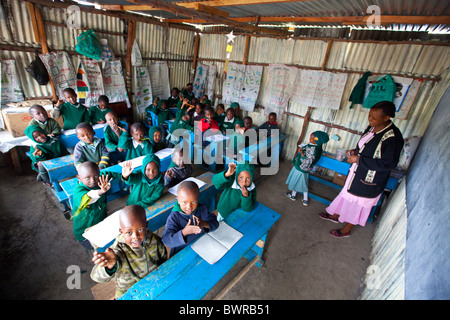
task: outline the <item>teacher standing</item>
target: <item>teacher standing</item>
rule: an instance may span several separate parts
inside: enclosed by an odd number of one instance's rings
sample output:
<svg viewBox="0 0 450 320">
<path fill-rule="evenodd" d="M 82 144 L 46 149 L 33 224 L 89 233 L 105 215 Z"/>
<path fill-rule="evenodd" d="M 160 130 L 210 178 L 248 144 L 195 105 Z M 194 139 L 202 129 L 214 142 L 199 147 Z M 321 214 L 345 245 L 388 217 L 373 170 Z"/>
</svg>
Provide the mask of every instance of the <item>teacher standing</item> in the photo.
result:
<svg viewBox="0 0 450 320">
<path fill-rule="evenodd" d="M 348 237 L 354 225 L 364 226 L 370 214 L 372 207 L 377 204 L 389 178 L 391 171 L 397 166 L 404 141 L 400 131 L 389 119 L 395 117 L 395 105 L 388 101 L 377 102 L 370 110 L 368 118 L 369 126 L 363 134 L 354 150 L 347 150 L 348 161 L 352 164 L 350 168 L 343 188 L 339 194 L 326 209 L 326 213 L 320 213 L 319 216 L 323 219 L 337 223 L 339 222 L 346 223 L 342 229 L 333 230 L 329 233 L 337 238 Z"/>
</svg>

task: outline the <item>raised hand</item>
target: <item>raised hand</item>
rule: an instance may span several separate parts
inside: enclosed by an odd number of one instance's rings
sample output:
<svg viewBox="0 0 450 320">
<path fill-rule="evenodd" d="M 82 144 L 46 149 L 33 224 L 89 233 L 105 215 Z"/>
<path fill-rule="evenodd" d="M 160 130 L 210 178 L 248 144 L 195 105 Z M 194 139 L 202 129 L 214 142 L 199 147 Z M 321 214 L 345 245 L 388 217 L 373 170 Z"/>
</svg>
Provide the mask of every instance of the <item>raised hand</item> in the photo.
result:
<svg viewBox="0 0 450 320">
<path fill-rule="evenodd" d="M 117 262 L 117 258 L 114 252 L 111 248 L 107 248 L 105 252 L 101 253 L 95 252 L 92 261 L 96 264 L 102 267 L 105 267 L 109 269 L 112 269 L 116 263 Z"/>
<path fill-rule="evenodd" d="M 126 181 L 128 178 L 132 172 L 134 168 L 131 160 L 129 160 L 125 162 L 122 168 L 122 176 Z"/>
<path fill-rule="evenodd" d="M 106 175 L 101 175 L 99 178 L 98 186 L 100 187 L 102 194 L 106 192 L 110 189 L 111 185 L 110 181 L 111 183 L 112 177 L 110 180 L 108 174 Z"/>
<path fill-rule="evenodd" d="M 201 232 L 201 228 L 197 225 L 195 225 L 191 224 L 191 219 L 189 219 L 187 224 L 182 231 L 182 235 L 185 236 L 189 235 L 190 234 L 198 234 Z M 193 219 L 197 218 L 196 222 L 194 223 L 198 224 L 198 218 L 194 216 L 195 218 Z"/>
<path fill-rule="evenodd" d="M 227 178 L 235 174 L 237 165 L 235 164 L 237 163 L 230 163 L 227 171 L 225 174 L 225 178 L 226 176 Z"/>
</svg>

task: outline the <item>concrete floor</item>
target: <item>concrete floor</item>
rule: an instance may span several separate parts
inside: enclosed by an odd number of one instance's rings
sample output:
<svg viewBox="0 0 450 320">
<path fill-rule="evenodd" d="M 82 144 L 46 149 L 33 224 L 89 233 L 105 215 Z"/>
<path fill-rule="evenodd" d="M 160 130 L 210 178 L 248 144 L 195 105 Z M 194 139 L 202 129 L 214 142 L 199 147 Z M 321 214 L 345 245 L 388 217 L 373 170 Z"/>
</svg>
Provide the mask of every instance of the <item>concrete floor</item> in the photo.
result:
<svg viewBox="0 0 450 320">
<path fill-rule="evenodd" d="M 351 238 L 335 239 L 327 232 L 343 226 L 319 219 L 318 214 L 327 206 L 311 199 L 308 207 L 302 206 L 301 201 L 291 201 L 285 197 L 286 187 L 285 181 L 291 168 L 291 161 L 281 162 L 278 174 L 274 176 L 261 177 L 257 176 L 258 201 L 280 213 L 281 217 L 269 233 L 263 258 L 266 264 L 261 268 L 254 266 L 227 294 L 223 299 L 245 300 L 249 299 L 282 300 L 304 299 L 317 300 L 353 300 L 358 298 L 362 279 L 369 264 L 370 244 L 376 223 L 367 224 L 366 227 L 354 227 Z M 29 299 L 90 300 L 94 299 L 91 289 L 96 283 L 90 279 L 91 263 L 87 252 L 75 242 L 72 230 L 72 225 L 50 201 L 45 194 L 43 186 L 35 181 L 35 173 L 29 168 L 21 176 L 16 176 L 11 168 L 3 167 L 0 171 L 1 180 L 0 189 L 0 284 L 0 299 Z M 204 299 L 212 299 L 237 274 L 244 268 L 248 261 L 243 258 L 208 294 Z M 338 193 L 311 182 L 310 187 L 331 199 Z M 74 272 L 69 268 L 74 268 L 80 272 L 79 288 L 68 289 L 67 282 L 77 284 L 73 279 Z M 116 200 L 107 206 L 112 210 L 123 204 Z M 28 163 L 23 163 L 23 167 L 30 168 Z"/>
</svg>

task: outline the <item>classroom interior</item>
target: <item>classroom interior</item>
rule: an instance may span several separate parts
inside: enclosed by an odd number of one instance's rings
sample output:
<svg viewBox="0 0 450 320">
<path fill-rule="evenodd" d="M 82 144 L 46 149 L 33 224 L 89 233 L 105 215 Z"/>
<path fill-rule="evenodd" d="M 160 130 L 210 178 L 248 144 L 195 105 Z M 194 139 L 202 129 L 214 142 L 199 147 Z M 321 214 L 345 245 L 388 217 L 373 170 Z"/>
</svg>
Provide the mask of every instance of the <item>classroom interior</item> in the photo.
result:
<svg viewBox="0 0 450 320">
<path fill-rule="evenodd" d="M 145 85 L 155 93 L 192 83 L 210 99 L 214 110 L 220 102 L 228 106 L 240 97 L 235 83 L 227 83 L 227 74 L 252 70 L 259 75 L 249 88 L 257 90 L 254 96 L 247 90 L 249 102 L 241 104 L 242 116 L 252 117 L 254 127 L 266 123 L 269 110 L 279 112 L 277 121 L 283 136 L 276 175 L 262 175 L 260 166 L 256 171 L 257 201 L 280 214 L 264 241 L 261 268 L 243 256 L 202 299 L 207 300 L 444 300 L 450 299 L 449 220 L 449 152 L 448 122 L 450 68 L 450 4 L 437 1 L 380 1 L 369 11 L 366 1 L 313 0 L 309 1 L 254 0 L 194 1 L 78 1 L 10 0 L 0 2 L 0 41 L 2 70 L 13 70 L 14 83 L 2 81 L 2 129 L 0 133 L 0 239 L 0 299 L 5 300 L 105 300 L 113 298 L 114 286 L 94 282 L 89 275 L 93 266 L 89 253 L 76 242 L 68 215 L 70 204 L 59 201 L 54 190 L 37 182 L 28 157 L 29 145 L 23 135 L 23 123 L 29 121 L 27 110 L 8 113 L 3 90 L 15 98 L 15 103 L 38 101 L 45 105 L 58 100 L 57 77 L 41 86 L 26 69 L 37 56 L 62 52 L 79 76 L 80 58 L 94 63 L 76 50 L 77 35 L 92 29 L 103 42 L 103 64 L 114 61 L 119 68 L 119 85 L 109 91 L 122 120 L 129 124 L 147 121 Z M 323 220 L 318 216 L 339 193 L 345 179 L 339 156 L 343 150 L 353 149 L 367 126 L 368 111 L 359 103 L 352 104 L 352 91 L 368 70 L 375 80 L 388 74 L 403 87 L 403 98 L 393 122 L 402 132 L 405 144 L 399 164 L 392 176 L 396 183 L 384 192 L 383 201 L 372 211 L 368 224 L 354 228 L 349 238 L 336 239 L 328 232 L 343 225 Z M 309 181 L 310 205 L 288 199 L 286 181 L 298 148 L 316 130 L 325 131 L 330 137 L 322 156 L 333 160 L 316 167 Z M 342 85 L 317 89 L 316 97 L 329 92 L 333 106 L 311 105 L 292 93 L 297 84 L 287 75 L 293 70 L 306 73 L 322 72 Z M 275 89 L 273 68 L 285 68 L 286 73 L 281 93 Z M 124 207 L 127 197 L 121 196 L 107 203 L 109 215 Z M 72 271 L 80 272 L 80 284 L 75 288 L 69 288 L 68 281 Z M 194 178 L 211 171 L 211 167 L 193 164 Z M 225 168 L 219 164 L 213 170 L 215 174 Z M 136 77 L 145 70 L 149 78 Z"/>
</svg>

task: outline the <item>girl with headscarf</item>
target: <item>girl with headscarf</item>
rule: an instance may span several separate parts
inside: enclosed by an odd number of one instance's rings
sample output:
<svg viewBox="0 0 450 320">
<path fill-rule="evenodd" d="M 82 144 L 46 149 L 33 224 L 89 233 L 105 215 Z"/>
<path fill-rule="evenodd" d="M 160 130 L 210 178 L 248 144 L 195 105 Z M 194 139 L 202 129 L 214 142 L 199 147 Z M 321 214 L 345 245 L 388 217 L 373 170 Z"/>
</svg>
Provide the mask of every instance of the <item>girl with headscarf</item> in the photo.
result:
<svg viewBox="0 0 450 320">
<path fill-rule="evenodd" d="M 58 139 L 48 136 L 44 130 L 40 126 L 36 125 L 31 125 L 26 128 L 24 132 L 33 143 L 33 144 L 30 148 L 30 152 L 29 152 L 32 163 L 32 169 L 38 172 L 37 181 L 43 181 L 46 185 L 51 186 L 50 180 L 47 171 L 43 165 L 42 166 L 42 161 L 44 161 L 60 157 L 69 154 L 66 148 L 62 145 Z"/>
<path fill-rule="evenodd" d="M 389 119 L 395 116 L 395 105 L 389 101 L 382 101 L 374 105 L 371 109 L 368 117 L 369 125 L 360 139 L 355 149 L 347 151 L 347 158 L 352 165 L 349 170 L 344 186 L 339 194 L 326 209 L 326 213 L 319 213 L 320 218 L 336 223 L 341 222 L 347 224 L 341 229 L 333 230 L 329 233 L 336 238 L 349 237 L 353 226 L 358 224 L 364 227 L 373 207 L 377 204 L 389 178 L 391 171 L 397 166 L 404 141 L 400 131 Z"/>
<path fill-rule="evenodd" d="M 303 198 L 302 203 L 305 207 L 309 204 L 308 193 L 308 187 L 309 173 L 313 167 L 318 161 L 322 154 L 322 145 L 328 142 L 329 138 L 328 134 L 322 131 L 315 131 L 310 136 L 308 144 L 302 147 L 299 147 L 297 155 L 293 161 L 293 167 L 286 181 L 289 191 L 285 194 L 291 200 L 295 201 L 297 192 L 303 193 Z"/>
<path fill-rule="evenodd" d="M 165 148 L 166 148 L 166 141 L 164 137 L 163 139 L 163 136 L 161 128 L 157 126 L 154 126 L 149 129 L 149 141 L 152 146 L 153 151 L 154 153 Z"/>
<path fill-rule="evenodd" d="M 256 204 L 256 187 L 253 181 L 255 170 L 255 166 L 246 162 L 243 164 L 230 163 L 227 171 L 225 171 L 215 174 L 212 179 L 212 183 L 216 189 L 224 189 L 217 204 L 218 218 L 219 222 L 224 219 L 230 214 L 237 209 L 242 209 L 247 212 L 252 211 Z"/>
</svg>

